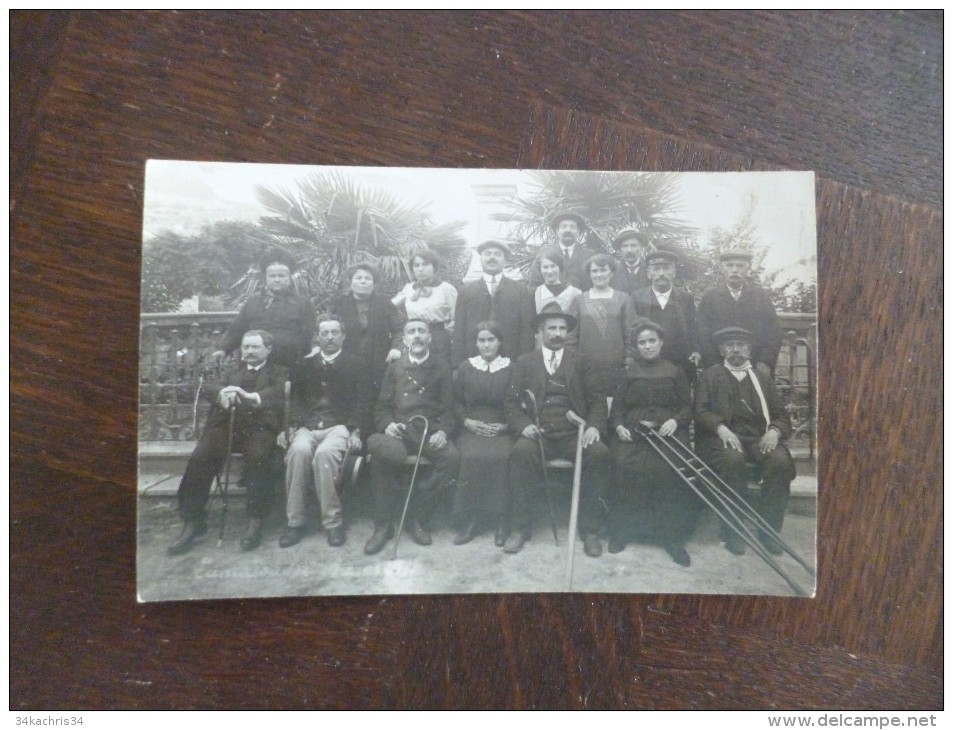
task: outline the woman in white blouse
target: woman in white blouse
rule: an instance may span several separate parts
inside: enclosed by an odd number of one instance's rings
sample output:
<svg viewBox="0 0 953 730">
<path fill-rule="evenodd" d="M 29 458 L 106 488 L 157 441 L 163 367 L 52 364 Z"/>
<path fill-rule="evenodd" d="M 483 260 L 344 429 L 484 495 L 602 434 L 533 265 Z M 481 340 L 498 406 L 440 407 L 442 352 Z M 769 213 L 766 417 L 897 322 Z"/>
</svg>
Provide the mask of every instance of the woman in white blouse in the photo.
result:
<svg viewBox="0 0 953 730">
<path fill-rule="evenodd" d="M 566 262 L 562 253 L 554 249 L 548 249 L 541 252 L 538 256 L 535 264 L 541 275 L 544 283 L 535 289 L 534 296 L 535 313 L 539 314 L 549 305 L 554 303 L 559 306 L 561 311 L 567 312 L 572 303 L 582 292 L 577 288 L 562 281 L 565 274 Z"/>
<path fill-rule="evenodd" d="M 453 320 L 458 292 L 454 286 L 440 279 L 437 273 L 441 265 L 440 258 L 432 250 L 424 249 L 414 253 L 408 262 L 414 281 L 406 285 L 392 300 L 393 304 L 404 311 L 408 319 L 422 319 L 430 324 L 431 338 L 430 352 L 449 364 L 450 360 L 451 335 L 453 331 Z"/>
</svg>

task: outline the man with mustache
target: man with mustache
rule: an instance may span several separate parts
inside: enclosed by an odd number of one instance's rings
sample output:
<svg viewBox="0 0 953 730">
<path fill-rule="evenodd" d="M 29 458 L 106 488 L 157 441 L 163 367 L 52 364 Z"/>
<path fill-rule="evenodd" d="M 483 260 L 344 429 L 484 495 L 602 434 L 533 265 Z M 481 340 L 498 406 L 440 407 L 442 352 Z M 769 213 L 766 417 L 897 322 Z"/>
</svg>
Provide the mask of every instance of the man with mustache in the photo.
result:
<svg viewBox="0 0 953 730">
<path fill-rule="evenodd" d="M 700 374 L 696 391 L 695 414 L 696 451 L 701 459 L 719 474 L 736 494 L 744 496 L 749 477 L 761 480 L 760 497 L 755 506 L 758 512 L 776 532 L 781 533 L 792 482 L 796 474 L 792 458 L 784 443 L 791 433 L 790 419 L 771 378 L 756 371 L 751 362 L 752 332 L 739 327 L 727 327 L 713 334 L 724 360 Z M 723 521 L 720 532 L 728 551 L 739 555 L 745 553 L 745 542 Z M 759 532 L 760 540 L 771 554 L 781 554 L 782 547 L 766 533 Z"/>
<path fill-rule="evenodd" d="M 647 286 L 651 283 L 647 273 L 647 264 L 645 258 L 652 249 L 647 234 L 636 227 L 625 227 L 618 232 L 612 243 L 614 249 L 621 254 L 621 264 L 614 273 L 610 283 L 613 289 L 632 295 L 637 291 Z"/>
<path fill-rule="evenodd" d="M 721 361 L 718 345 L 714 337 L 714 333 L 727 327 L 741 327 L 751 333 L 751 360 L 758 371 L 769 377 L 773 373 L 781 347 L 783 335 L 777 315 L 769 293 L 766 289 L 754 285 L 748 281 L 753 257 L 751 252 L 745 249 L 735 248 L 726 251 L 719 256 L 724 283 L 716 285 L 702 295 L 698 308 L 698 317 L 703 363 L 707 368 Z"/>
<path fill-rule="evenodd" d="M 460 462 L 459 453 L 448 437 L 455 427 L 452 374 L 449 365 L 430 353 L 431 334 L 427 321 L 412 318 L 404 324 L 404 343 L 406 350 L 400 358 L 388 365 L 374 410 L 375 425 L 380 432 L 371 436 L 368 445 L 370 456 L 375 530 L 363 549 L 366 554 L 378 553 L 394 535 L 394 520 L 403 504 L 403 466 L 409 454 L 416 456 L 422 437 L 425 441 L 422 453 L 432 464 L 430 475 L 419 473 L 409 514 L 411 538 L 419 545 L 432 544 L 429 523 L 441 494 L 456 478 Z M 411 421 L 414 416 L 424 416 L 429 422 L 427 433 L 419 420 Z"/>
<path fill-rule="evenodd" d="M 701 363 L 701 352 L 694 299 L 689 292 L 674 286 L 679 258 L 675 253 L 665 250 L 657 250 L 647 254 L 644 261 L 651 284 L 636 291 L 631 298 L 636 314 L 661 326 L 665 334 L 661 354 L 661 358 L 683 368 L 692 383 L 695 378 L 695 371 Z M 627 354 L 634 358 L 634 343 L 628 342 Z"/>
<path fill-rule="evenodd" d="M 599 252 L 583 245 L 580 240 L 583 234 L 589 228 L 582 216 L 572 212 L 560 212 L 551 219 L 550 226 L 556 236 L 556 243 L 542 249 L 539 255 L 544 256 L 546 252 L 557 252 L 561 254 L 566 262 L 563 275 L 563 281 L 581 290 L 586 290 L 590 286 L 585 271 L 585 265 L 591 256 Z M 538 271 L 533 274 L 531 282 L 535 287 L 543 283 L 541 275 Z"/>
<path fill-rule="evenodd" d="M 249 330 L 241 340 L 241 364 L 218 385 L 210 387 L 205 394 L 213 403 L 204 431 L 189 459 L 177 493 L 179 511 L 185 523 L 179 537 L 168 549 L 169 555 L 180 555 L 191 549 L 195 540 L 207 532 L 207 503 L 213 479 L 220 471 L 228 455 L 229 410 L 235 409 L 234 428 L 231 449 L 244 455 L 243 482 L 247 491 L 248 527 L 240 543 L 242 551 L 252 550 L 260 546 L 262 521 L 269 511 L 273 500 L 273 485 L 270 473 L 272 458 L 277 448 L 276 437 L 280 430 L 284 383 L 288 376 L 286 369 L 273 363 L 270 358 L 274 341 L 270 333 L 262 330 Z"/>
<path fill-rule="evenodd" d="M 575 318 L 560 311 L 557 305 L 551 305 L 535 318 L 541 344 L 540 350 L 522 356 L 516 363 L 504 409 L 512 432 L 519 435 L 511 452 L 508 504 L 504 518 L 510 521 L 511 533 L 503 548 L 506 553 L 518 553 L 531 535 L 530 485 L 539 479 L 541 469 L 539 439 L 543 444 L 547 458 L 574 458 L 578 427 L 566 417 L 571 410 L 587 423 L 582 442 L 584 447 L 582 488 L 580 499 L 579 528 L 587 556 L 597 557 L 603 552 L 598 533 L 604 517 L 600 501 L 607 485 L 610 468 L 609 452 L 604 442 L 608 418 L 606 394 L 593 387 L 591 373 L 573 351 L 564 348 L 568 334 L 577 324 Z M 533 392 L 537 413 L 526 412 L 521 406 L 526 391 Z"/>
</svg>

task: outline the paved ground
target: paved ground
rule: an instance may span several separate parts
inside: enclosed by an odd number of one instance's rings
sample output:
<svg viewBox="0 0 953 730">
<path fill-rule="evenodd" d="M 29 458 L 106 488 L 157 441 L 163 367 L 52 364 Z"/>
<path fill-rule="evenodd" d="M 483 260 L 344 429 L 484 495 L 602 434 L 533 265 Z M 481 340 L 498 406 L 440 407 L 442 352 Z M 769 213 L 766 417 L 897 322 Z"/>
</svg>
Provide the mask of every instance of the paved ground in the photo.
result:
<svg viewBox="0 0 953 730">
<path fill-rule="evenodd" d="M 263 546 L 246 554 L 237 547 L 246 522 L 241 499 L 232 500 L 223 545 L 217 548 L 220 505 L 213 503 L 211 531 L 187 555 L 169 558 L 164 552 L 181 528 L 172 500 L 166 497 L 140 496 L 138 570 L 140 601 L 154 601 L 202 598 L 429 593 L 551 592 L 566 590 L 568 507 L 561 516 L 560 545 L 556 547 L 548 523 L 540 521 L 522 553 L 507 555 L 494 545 L 492 531 L 463 546 L 452 545 L 453 531 L 442 514 L 435 521 L 433 546 L 417 546 L 406 533 L 401 540 L 398 559 L 390 559 L 393 541 L 377 556 L 365 556 L 362 547 L 374 529 L 358 489 L 345 513 L 357 515 L 348 526 L 348 542 L 341 548 L 328 547 L 324 534 L 314 527 L 300 544 L 281 550 L 276 542 L 284 522 L 277 508 L 266 525 Z M 719 540 L 715 517 L 706 511 L 688 548 L 693 563 L 688 569 L 676 565 L 660 547 L 644 544 L 629 545 L 623 552 L 594 559 L 586 556 L 577 540 L 572 590 L 580 592 L 764 594 L 795 595 L 787 583 L 751 550 L 741 557 L 728 553 Z M 812 509 L 794 504 L 786 520 L 782 537 L 813 566 L 815 560 L 815 519 Z M 787 554 L 777 560 L 791 577 L 811 593 L 814 581 Z M 540 504 L 538 513 L 543 521 L 546 509 Z"/>
</svg>

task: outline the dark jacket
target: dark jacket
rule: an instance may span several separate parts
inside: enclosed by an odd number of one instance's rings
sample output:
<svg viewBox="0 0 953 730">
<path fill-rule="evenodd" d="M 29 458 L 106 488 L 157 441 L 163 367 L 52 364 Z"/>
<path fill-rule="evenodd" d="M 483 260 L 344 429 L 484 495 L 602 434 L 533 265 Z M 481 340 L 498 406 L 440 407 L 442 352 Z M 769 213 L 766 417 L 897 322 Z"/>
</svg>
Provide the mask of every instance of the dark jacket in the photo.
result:
<svg viewBox="0 0 953 730">
<path fill-rule="evenodd" d="M 266 295 L 254 295 L 246 301 L 235 320 L 230 324 L 221 341 L 221 348 L 227 354 L 239 349 L 244 334 L 249 330 L 260 329 L 269 332 L 275 340 L 270 357 L 275 363 L 288 367 L 309 352 L 315 329 L 316 316 L 310 301 L 289 292 L 272 298 Z"/>
<path fill-rule="evenodd" d="M 346 335 L 343 346 L 343 351 L 363 358 L 370 373 L 373 387 L 378 386 L 387 364 L 385 360 L 390 349 L 402 349 L 402 334 L 404 315 L 388 298 L 375 293 L 369 298 L 368 325 L 363 334 L 363 348 L 362 341 L 360 319 L 355 298 L 349 292 L 332 301 L 328 311 L 340 319 L 345 328 Z"/>
<path fill-rule="evenodd" d="M 647 267 L 643 260 L 640 262 L 635 273 L 630 273 L 628 269 L 623 261 L 619 261 L 616 272 L 614 272 L 610 282 L 612 288 L 631 295 L 641 289 L 651 285 L 647 275 Z"/>
<path fill-rule="evenodd" d="M 690 293 L 680 288 L 673 288 L 665 309 L 661 308 L 651 286 L 637 290 L 632 296 L 631 300 L 637 316 L 649 319 L 663 327 L 664 332 L 661 358 L 683 367 L 691 352 L 702 352 L 698 329 L 694 299 Z M 634 356 L 636 345 L 631 337 L 627 337 L 629 350 Z"/>
<path fill-rule="evenodd" d="M 710 444 L 717 446 L 720 442 L 717 432 L 719 425 L 723 424 L 733 430 L 733 421 L 739 415 L 748 411 L 741 401 L 740 383 L 723 364 L 718 364 L 700 373 L 695 396 L 695 439 L 700 451 Z M 791 436 L 790 418 L 771 379 L 755 374 L 761 386 L 768 408 L 770 420 L 768 426 L 777 428 L 783 441 Z"/>
<path fill-rule="evenodd" d="M 709 367 L 721 361 L 719 350 L 712 337 L 713 333 L 730 326 L 738 326 L 750 331 L 753 336 L 751 355 L 751 363 L 764 362 L 773 369 L 776 365 L 782 342 L 783 334 L 776 312 L 767 290 L 748 284 L 744 285 L 740 299 L 736 302 L 723 282 L 708 290 L 701 298 L 698 308 L 698 320 L 704 365 Z"/>
<path fill-rule="evenodd" d="M 533 295 L 523 284 L 502 276 L 495 293 L 491 298 L 483 278 L 465 285 L 458 296 L 454 321 L 454 331 L 452 347 L 452 364 L 456 367 L 466 358 L 478 355 L 476 340 L 476 324 L 486 320 L 496 320 L 501 324 L 503 336 L 499 354 L 513 359 L 534 348 L 534 332 L 532 326 L 534 312 Z"/>
<path fill-rule="evenodd" d="M 350 431 L 359 427 L 366 433 L 370 432 L 372 426 L 369 416 L 369 384 L 367 367 L 362 359 L 343 351 L 329 364 L 325 364 L 320 354 L 299 361 L 291 371 L 291 425 L 315 429 L 319 427 L 319 422 L 324 421 L 324 429 L 334 425 L 346 425 Z"/>
<path fill-rule="evenodd" d="M 532 391 L 538 403 L 543 403 L 546 383 L 549 376 L 540 350 L 522 356 L 516 361 L 504 407 L 506 418 L 514 434 L 518 435 L 529 425 L 535 422 L 531 414 L 527 414 L 520 406 L 522 393 L 527 390 Z M 565 350 L 558 372 L 562 372 L 566 376 L 571 409 L 591 426 L 597 428 L 604 440 L 607 433 L 607 409 L 606 394 L 591 386 L 587 375 L 590 371 L 583 367 L 577 355 L 570 350 Z"/>
<path fill-rule="evenodd" d="M 431 353 L 425 362 L 419 365 L 410 362 L 408 355 L 404 353 L 400 359 L 388 364 L 379 395 L 374 408 L 375 427 L 378 432 L 383 432 L 390 423 L 407 423 L 413 415 L 423 415 L 428 419 L 430 433 L 441 430 L 449 436 L 453 433 L 456 424 L 454 410 L 454 394 L 452 374 L 449 366 Z"/>
<path fill-rule="evenodd" d="M 261 398 L 261 406 L 254 407 L 242 401 L 236 410 L 236 428 L 247 430 L 265 429 L 273 431 L 277 434 L 283 427 L 284 405 L 284 385 L 288 378 L 287 368 L 274 364 L 270 358 L 258 372 L 251 387 L 243 387 L 248 392 L 257 393 Z M 216 428 L 228 423 L 228 413 L 218 404 L 218 396 L 224 387 L 233 385 L 241 386 L 247 365 L 239 363 L 237 367 L 229 371 L 221 382 L 211 384 L 205 388 L 205 397 L 213 404 L 208 417 L 206 428 Z"/>
</svg>

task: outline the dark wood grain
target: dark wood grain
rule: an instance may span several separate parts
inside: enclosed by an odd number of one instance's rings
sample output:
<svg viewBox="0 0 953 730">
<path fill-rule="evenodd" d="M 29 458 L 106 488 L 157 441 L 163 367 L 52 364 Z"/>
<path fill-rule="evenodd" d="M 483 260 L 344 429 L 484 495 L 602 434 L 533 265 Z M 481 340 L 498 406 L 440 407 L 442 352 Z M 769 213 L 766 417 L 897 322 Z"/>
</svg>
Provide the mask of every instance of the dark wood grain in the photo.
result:
<svg viewBox="0 0 953 730">
<path fill-rule="evenodd" d="M 942 704 L 940 491 L 941 227 L 942 16 L 937 13 L 483 13 L 16 13 L 11 16 L 11 657 L 12 708 L 679 707 L 937 707 Z M 821 414 L 820 593 L 814 602 L 764 598 L 580 596 L 430 597 L 245 601 L 136 605 L 134 592 L 137 321 L 143 165 L 148 157 L 369 165 L 653 167 L 817 170 L 821 278 L 822 386 L 829 397 Z"/>
</svg>

